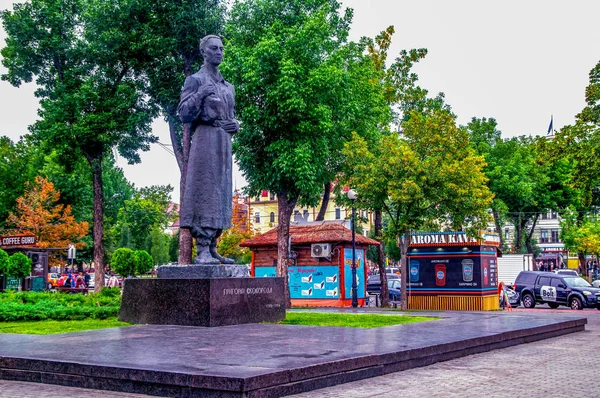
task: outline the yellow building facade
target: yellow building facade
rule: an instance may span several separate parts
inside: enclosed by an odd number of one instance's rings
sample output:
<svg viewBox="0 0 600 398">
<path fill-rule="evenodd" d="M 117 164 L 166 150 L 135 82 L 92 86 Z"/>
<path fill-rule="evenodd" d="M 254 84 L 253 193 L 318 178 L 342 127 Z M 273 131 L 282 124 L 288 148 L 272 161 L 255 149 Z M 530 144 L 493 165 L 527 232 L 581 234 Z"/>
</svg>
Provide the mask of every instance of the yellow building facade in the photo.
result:
<svg viewBox="0 0 600 398">
<path fill-rule="evenodd" d="M 278 226 L 278 206 L 276 194 L 264 190 L 259 197 L 250 198 L 249 209 L 250 224 L 253 230 L 257 234 L 262 234 L 273 228 Z M 351 227 L 350 219 L 352 214 L 350 209 L 344 208 L 335 204 L 335 197 L 332 193 L 325 214 L 324 221 L 338 221 L 344 224 L 347 228 Z M 296 207 L 291 217 L 291 221 L 292 225 L 301 225 L 314 222 L 318 215 L 320 207 L 312 207 L 310 208 Z M 365 211 L 357 210 L 357 218 L 360 217 L 358 225 L 362 226 L 362 233 L 366 236 L 372 227 L 372 218 L 370 213 Z"/>
</svg>

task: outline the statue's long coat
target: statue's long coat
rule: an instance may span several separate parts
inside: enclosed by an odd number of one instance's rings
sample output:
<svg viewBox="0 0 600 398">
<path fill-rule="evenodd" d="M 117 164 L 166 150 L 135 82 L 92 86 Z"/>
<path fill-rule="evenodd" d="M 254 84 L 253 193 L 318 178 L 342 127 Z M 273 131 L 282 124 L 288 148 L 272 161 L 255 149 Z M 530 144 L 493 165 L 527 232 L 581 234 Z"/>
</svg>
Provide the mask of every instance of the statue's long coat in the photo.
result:
<svg viewBox="0 0 600 398">
<path fill-rule="evenodd" d="M 185 123 L 192 123 L 193 133 L 184 194 L 180 219 L 180 227 L 192 229 L 193 236 L 197 236 L 200 228 L 226 229 L 231 226 L 232 200 L 232 166 L 231 135 L 219 127 L 219 120 L 230 120 L 235 118 L 234 88 L 219 75 L 215 80 L 203 67 L 195 74 L 188 77 L 185 81 L 178 110 L 180 119 Z M 200 87 L 211 83 L 215 88 L 215 95 L 202 99 L 198 93 Z"/>
</svg>

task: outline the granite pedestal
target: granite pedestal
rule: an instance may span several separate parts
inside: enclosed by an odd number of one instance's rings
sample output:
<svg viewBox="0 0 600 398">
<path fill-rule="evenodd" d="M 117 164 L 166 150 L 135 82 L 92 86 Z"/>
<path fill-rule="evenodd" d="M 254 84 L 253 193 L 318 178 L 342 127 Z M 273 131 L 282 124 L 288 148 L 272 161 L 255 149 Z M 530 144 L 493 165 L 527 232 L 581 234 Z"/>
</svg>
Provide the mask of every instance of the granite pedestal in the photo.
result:
<svg viewBox="0 0 600 398">
<path fill-rule="evenodd" d="M 442 319 L 436 321 L 367 329 L 335 327 L 314 327 L 272 324 L 241 325 L 213 328 L 149 325 L 53 335 L 22 335 L 0 334 L 0 380 L 16 380 L 148 394 L 164 397 L 273 398 L 427 365 L 437 362 L 584 330 L 586 319 L 581 317 L 582 312 L 575 311 L 567 314 L 505 313 L 431 313 Z M 323 395 L 315 392 L 314 397 Z"/>
<path fill-rule="evenodd" d="M 249 278 L 246 266 L 234 265 L 191 265 L 187 266 L 169 266 L 159 267 L 157 279 L 137 279 L 129 278 L 124 281 L 123 293 L 119 320 L 135 324 L 198 326 L 210 327 L 241 324 L 279 321 L 285 319 L 285 309 L 284 278 Z"/>
</svg>

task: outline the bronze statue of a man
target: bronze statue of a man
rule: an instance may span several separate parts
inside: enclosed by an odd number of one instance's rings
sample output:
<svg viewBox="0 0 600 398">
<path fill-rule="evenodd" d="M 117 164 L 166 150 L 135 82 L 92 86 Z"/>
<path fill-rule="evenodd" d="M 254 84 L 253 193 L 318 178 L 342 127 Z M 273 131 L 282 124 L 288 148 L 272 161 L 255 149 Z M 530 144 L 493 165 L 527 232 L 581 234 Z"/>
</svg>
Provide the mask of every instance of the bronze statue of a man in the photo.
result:
<svg viewBox="0 0 600 398">
<path fill-rule="evenodd" d="M 178 110 L 179 116 L 183 123 L 191 123 L 193 133 L 180 220 L 180 228 L 189 228 L 197 243 L 197 256 L 193 262 L 197 264 L 233 264 L 233 260 L 221 257 L 216 251 L 216 242 L 223 230 L 231 227 L 232 201 L 232 153 L 231 149 L 232 135 L 239 131 L 239 124 L 235 118 L 234 87 L 223 79 L 218 67 L 222 63 L 224 50 L 222 39 L 215 35 L 208 35 L 200 40 L 200 52 L 204 59 L 204 64 L 198 72 L 188 77 L 185 81 Z"/>
</svg>

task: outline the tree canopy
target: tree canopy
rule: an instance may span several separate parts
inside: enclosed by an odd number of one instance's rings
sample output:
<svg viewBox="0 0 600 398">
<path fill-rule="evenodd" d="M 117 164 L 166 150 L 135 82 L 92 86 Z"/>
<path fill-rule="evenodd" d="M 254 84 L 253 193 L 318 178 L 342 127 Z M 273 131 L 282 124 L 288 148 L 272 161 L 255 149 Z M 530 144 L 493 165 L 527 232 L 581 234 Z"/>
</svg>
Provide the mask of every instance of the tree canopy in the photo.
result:
<svg viewBox="0 0 600 398">
<path fill-rule="evenodd" d="M 431 223 L 436 223 L 441 229 L 466 230 L 474 235 L 486 226 L 488 220 L 487 209 L 492 199 L 483 170 L 485 164 L 483 157 L 476 155 L 470 146 L 467 130 L 456 126 L 454 115 L 443 109 L 433 109 L 420 112 L 412 112 L 402 124 L 402 133 L 385 136 L 374 146 L 356 134 L 343 150 L 348 163 L 341 181 L 357 190 L 356 207 L 367 208 L 378 202 L 390 218 L 388 230 L 402 243 L 402 275 L 408 273 L 406 258 L 409 239 L 401 239 Z M 406 279 L 402 279 L 404 296 L 406 291 Z M 407 302 L 403 296 L 403 305 Z"/>
<path fill-rule="evenodd" d="M 38 176 L 33 184 L 27 183 L 24 196 L 17 199 L 16 213 L 10 213 L 6 223 L 21 233 L 28 232 L 35 235 L 37 246 L 42 247 L 65 248 L 72 243 L 80 249 L 86 246 L 81 240 L 88 232 L 88 222 L 77 222 L 72 214 L 70 205 L 59 204 L 60 192 L 54 189 L 54 184 L 46 179 Z"/>
<path fill-rule="evenodd" d="M 150 132 L 150 123 L 157 113 L 157 107 L 143 94 L 144 80 L 137 77 L 133 66 L 140 55 L 138 46 L 133 46 L 140 31 L 138 21 L 130 17 L 132 3 L 128 0 L 120 0 L 108 2 L 97 0 L 32 0 L 14 5 L 14 10 L 0 13 L 7 36 L 6 45 L 1 51 L 2 61 L 8 72 L 1 77 L 16 87 L 35 78 L 37 86 L 36 95 L 40 100 L 39 120 L 31 126 L 34 138 L 56 151 L 66 162 L 83 158 L 87 160 L 92 177 L 94 197 L 94 258 L 97 290 L 103 285 L 104 252 L 103 245 L 103 189 L 102 178 L 103 158 L 115 148 L 131 163 L 139 162 L 138 150 L 147 150 L 156 139 Z"/>
<path fill-rule="evenodd" d="M 315 206 L 319 202 L 324 185 L 331 182 L 339 170 L 340 160 L 339 153 L 345 141 L 349 139 L 353 130 L 366 135 L 376 132 L 381 119 L 380 112 L 387 112 L 372 60 L 365 52 L 365 45 L 347 41 L 352 15 L 351 9 L 342 10 L 337 0 L 251 0 L 234 2 L 226 29 L 226 55 L 222 74 L 236 86 L 236 105 L 242 124 L 240 132 L 235 137 L 233 151 L 248 184 L 245 192 L 256 197 L 263 189 L 277 193 L 279 209 L 279 247 L 277 275 L 287 276 L 288 240 L 290 216 L 296 204 Z"/>
</svg>

